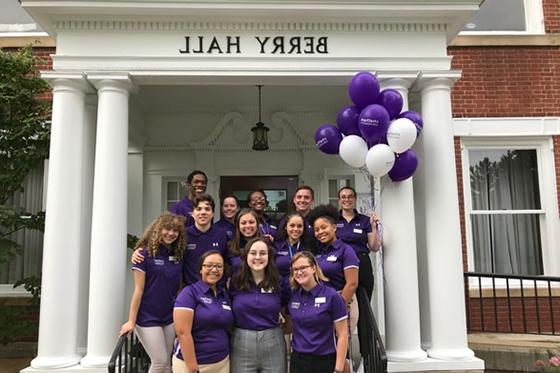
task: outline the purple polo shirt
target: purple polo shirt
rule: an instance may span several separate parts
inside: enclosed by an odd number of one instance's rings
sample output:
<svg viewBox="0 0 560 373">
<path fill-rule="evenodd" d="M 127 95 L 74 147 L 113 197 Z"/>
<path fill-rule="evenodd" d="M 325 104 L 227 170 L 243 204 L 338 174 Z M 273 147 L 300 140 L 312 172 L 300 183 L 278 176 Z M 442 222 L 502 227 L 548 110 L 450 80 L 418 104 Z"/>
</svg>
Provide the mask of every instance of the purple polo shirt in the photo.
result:
<svg viewBox="0 0 560 373">
<path fill-rule="evenodd" d="M 291 245 L 287 239 L 283 241 L 275 241 L 275 249 L 276 253 L 275 263 L 279 273 L 283 278 L 289 277 L 290 273 L 290 266 L 292 257 L 298 252 L 304 251 L 304 247 L 299 242 L 295 245 Z"/>
<path fill-rule="evenodd" d="M 185 197 L 170 207 L 169 212 L 173 213 L 177 215 L 181 215 L 186 217 L 186 226 L 191 226 L 194 224 L 194 220 L 192 218 L 192 212 L 193 208 L 192 201 Z"/>
<path fill-rule="evenodd" d="M 184 288 L 179 295 L 175 303 L 174 309 L 191 310 L 194 314 L 193 323 L 191 332 L 194 342 L 196 356 L 198 364 L 211 364 L 221 361 L 229 355 L 229 336 L 226 330 L 233 325 L 233 315 L 228 294 L 223 288 L 219 287 L 216 296 L 208 285 L 201 280 Z M 175 342 L 174 355 L 178 358 L 183 360 L 179 343 Z"/>
<path fill-rule="evenodd" d="M 287 295 L 282 288 L 266 290 L 253 283 L 248 291 L 240 291 L 235 288 L 232 281 L 230 292 L 235 323 L 235 327 L 248 330 L 263 330 L 276 328 L 279 324 L 279 314 L 281 307 L 285 305 L 287 301 Z"/>
<path fill-rule="evenodd" d="M 334 323 L 347 318 L 347 311 L 345 303 L 342 297 L 333 289 L 322 284 L 318 284 L 309 292 L 302 289 L 292 290 L 291 297 L 287 309 L 292 321 L 292 348 L 296 352 L 323 356 L 336 353 L 335 329 Z"/>
<path fill-rule="evenodd" d="M 231 271 L 230 276 L 230 277 L 234 277 L 238 270 L 241 264 L 241 259 L 240 255 L 233 255 L 228 249 L 228 254 L 227 261 L 230 266 Z M 240 252 L 243 252 L 247 243 L 247 241 L 244 237 L 240 237 Z"/>
<path fill-rule="evenodd" d="M 187 245 L 183 257 L 183 280 L 187 286 L 196 282 L 200 279 L 199 274 L 199 269 L 200 257 L 206 252 L 210 250 L 218 250 L 225 259 L 227 254 L 227 236 L 224 231 L 212 225 L 207 232 L 202 232 L 194 225 L 187 227 Z"/>
<path fill-rule="evenodd" d="M 260 232 L 264 235 L 270 235 L 274 238 L 277 234 L 277 227 L 275 223 L 270 217 L 265 214 L 263 214 L 263 218 L 259 223 L 259 228 Z"/>
<path fill-rule="evenodd" d="M 233 236 L 235 229 L 235 227 L 233 223 L 224 218 L 222 218 L 214 224 L 217 227 L 225 231 L 229 240 L 231 240 Z"/>
<path fill-rule="evenodd" d="M 176 262 L 175 258 L 164 245 L 160 245 L 157 255 L 154 257 L 149 256 L 147 250 L 142 249 L 140 253 L 145 259 L 143 262 L 133 265 L 132 269 L 145 272 L 145 283 L 140 305 L 138 311 L 136 324 L 143 327 L 158 326 L 164 326 L 172 323 L 173 304 L 176 296 L 179 289 L 182 266 L 180 262 Z"/>
<path fill-rule="evenodd" d="M 317 261 L 323 272 L 330 280 L 324 284 L 333 288 L 338 291 L 342 290 L 346 282 L 344 275 L 344 270 L 350 268 L 359 268 L 359 260 L 353 248 L 339 239 L 337 239 L 330 245 L 320 247 L 318 255 L 316 256 Z"/>
<path fill-rule="evenodd" d="M 355 210 L 354 211 L 356 215 L 349 222 L 344 219 L 341 213 L 337 223 L 337 228 L 336 232 L 337 238 L 343 241 L 352 247 L 357 254 L 362 252 L 369 253 L 368 240 L 368 234 L 372 232 L 372 225 L 368 216 L 360 214 Z"/>
</svg>

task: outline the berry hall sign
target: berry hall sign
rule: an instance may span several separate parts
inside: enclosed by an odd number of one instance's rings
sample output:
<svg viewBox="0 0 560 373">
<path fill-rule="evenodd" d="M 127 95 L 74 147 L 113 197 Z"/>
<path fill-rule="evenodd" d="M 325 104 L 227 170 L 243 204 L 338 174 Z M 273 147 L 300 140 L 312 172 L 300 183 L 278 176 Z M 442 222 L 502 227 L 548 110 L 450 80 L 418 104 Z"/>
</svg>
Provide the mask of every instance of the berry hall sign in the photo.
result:
<svg viewBox="0 0 560 373">
<path fill-rule="evenodd" d="M 251 37 L 233 36 L 228 35 L 224 36 L 194 36 L 188 35 L 184 37 L 184 45 L 179 49 L 179 53 L 184 55 L 199 54 L 211 55 L 222 54 L 242 54 L 245 46 L 257 51 L 260 55 L 299 55 L 303 54 L 312 55 L 317 54 L 324 55 L 329 54 L 327 36 L 255 36 Z"/>
</svg>

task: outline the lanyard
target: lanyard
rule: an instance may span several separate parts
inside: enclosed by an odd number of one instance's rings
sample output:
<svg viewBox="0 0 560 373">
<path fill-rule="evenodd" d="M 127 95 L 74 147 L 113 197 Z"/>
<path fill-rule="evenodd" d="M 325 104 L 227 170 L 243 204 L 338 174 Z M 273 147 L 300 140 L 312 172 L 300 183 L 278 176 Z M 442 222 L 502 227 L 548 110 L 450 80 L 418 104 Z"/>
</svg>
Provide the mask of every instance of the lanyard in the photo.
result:
<svg viewBox="0 0 560 373">
<path fill-rule="evenodd" d="M 298 252 L 300 244 L 300 241 L 297 242 L 294 248 L 294 246 L 293 246 L 287 241 L 290 257 L 291 258 L 292 258 L 294 254 Z M 295 251 L 293 251 L 294 249 L 295 248 Z"/>
</svg>

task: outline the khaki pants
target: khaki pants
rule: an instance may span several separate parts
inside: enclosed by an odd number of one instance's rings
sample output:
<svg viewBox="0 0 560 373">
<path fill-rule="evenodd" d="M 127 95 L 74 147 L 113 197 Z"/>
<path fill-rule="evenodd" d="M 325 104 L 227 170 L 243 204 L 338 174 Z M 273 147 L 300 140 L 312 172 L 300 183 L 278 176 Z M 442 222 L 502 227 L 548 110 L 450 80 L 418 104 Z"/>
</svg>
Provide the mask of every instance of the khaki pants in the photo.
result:
<svg viewBox="0 0 560 373">
<path fill-rule="evenodd" d="M 211 364 L 199 364 L 198 367 L 200 373 L 229 373 L 230 369 L 229 356 L 219 362 Z M 186 366 L 185 362 L 183 360 L 179 359 L 175 356 L 173 356 L 172 363 L 173 373 L 189 373 Z"/>
</svg>

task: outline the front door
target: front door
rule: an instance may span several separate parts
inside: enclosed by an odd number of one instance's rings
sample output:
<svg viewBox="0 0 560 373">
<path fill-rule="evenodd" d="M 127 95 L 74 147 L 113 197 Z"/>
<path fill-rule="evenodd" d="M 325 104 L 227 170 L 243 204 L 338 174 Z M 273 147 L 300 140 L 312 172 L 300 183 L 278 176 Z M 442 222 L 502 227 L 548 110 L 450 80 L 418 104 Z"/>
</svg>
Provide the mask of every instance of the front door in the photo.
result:
<svg viewBox="0 0 560 373">
<path fill-rule="evenodd" d="M 220 180 L 220 200 L 226 195 L 235 195 L 239 200 L 241 208 L 248 207 L 248 203 L 247 198 L 250 192 L 260 189 L 264 191 L 267 197 L 268 203 L 266 214 L 270 216 L 277 221 L 285 214 L 293 208 L 292 203 L 293 196 L 298 186 L 298 176 L 222 176 Z"/>
</svg>

